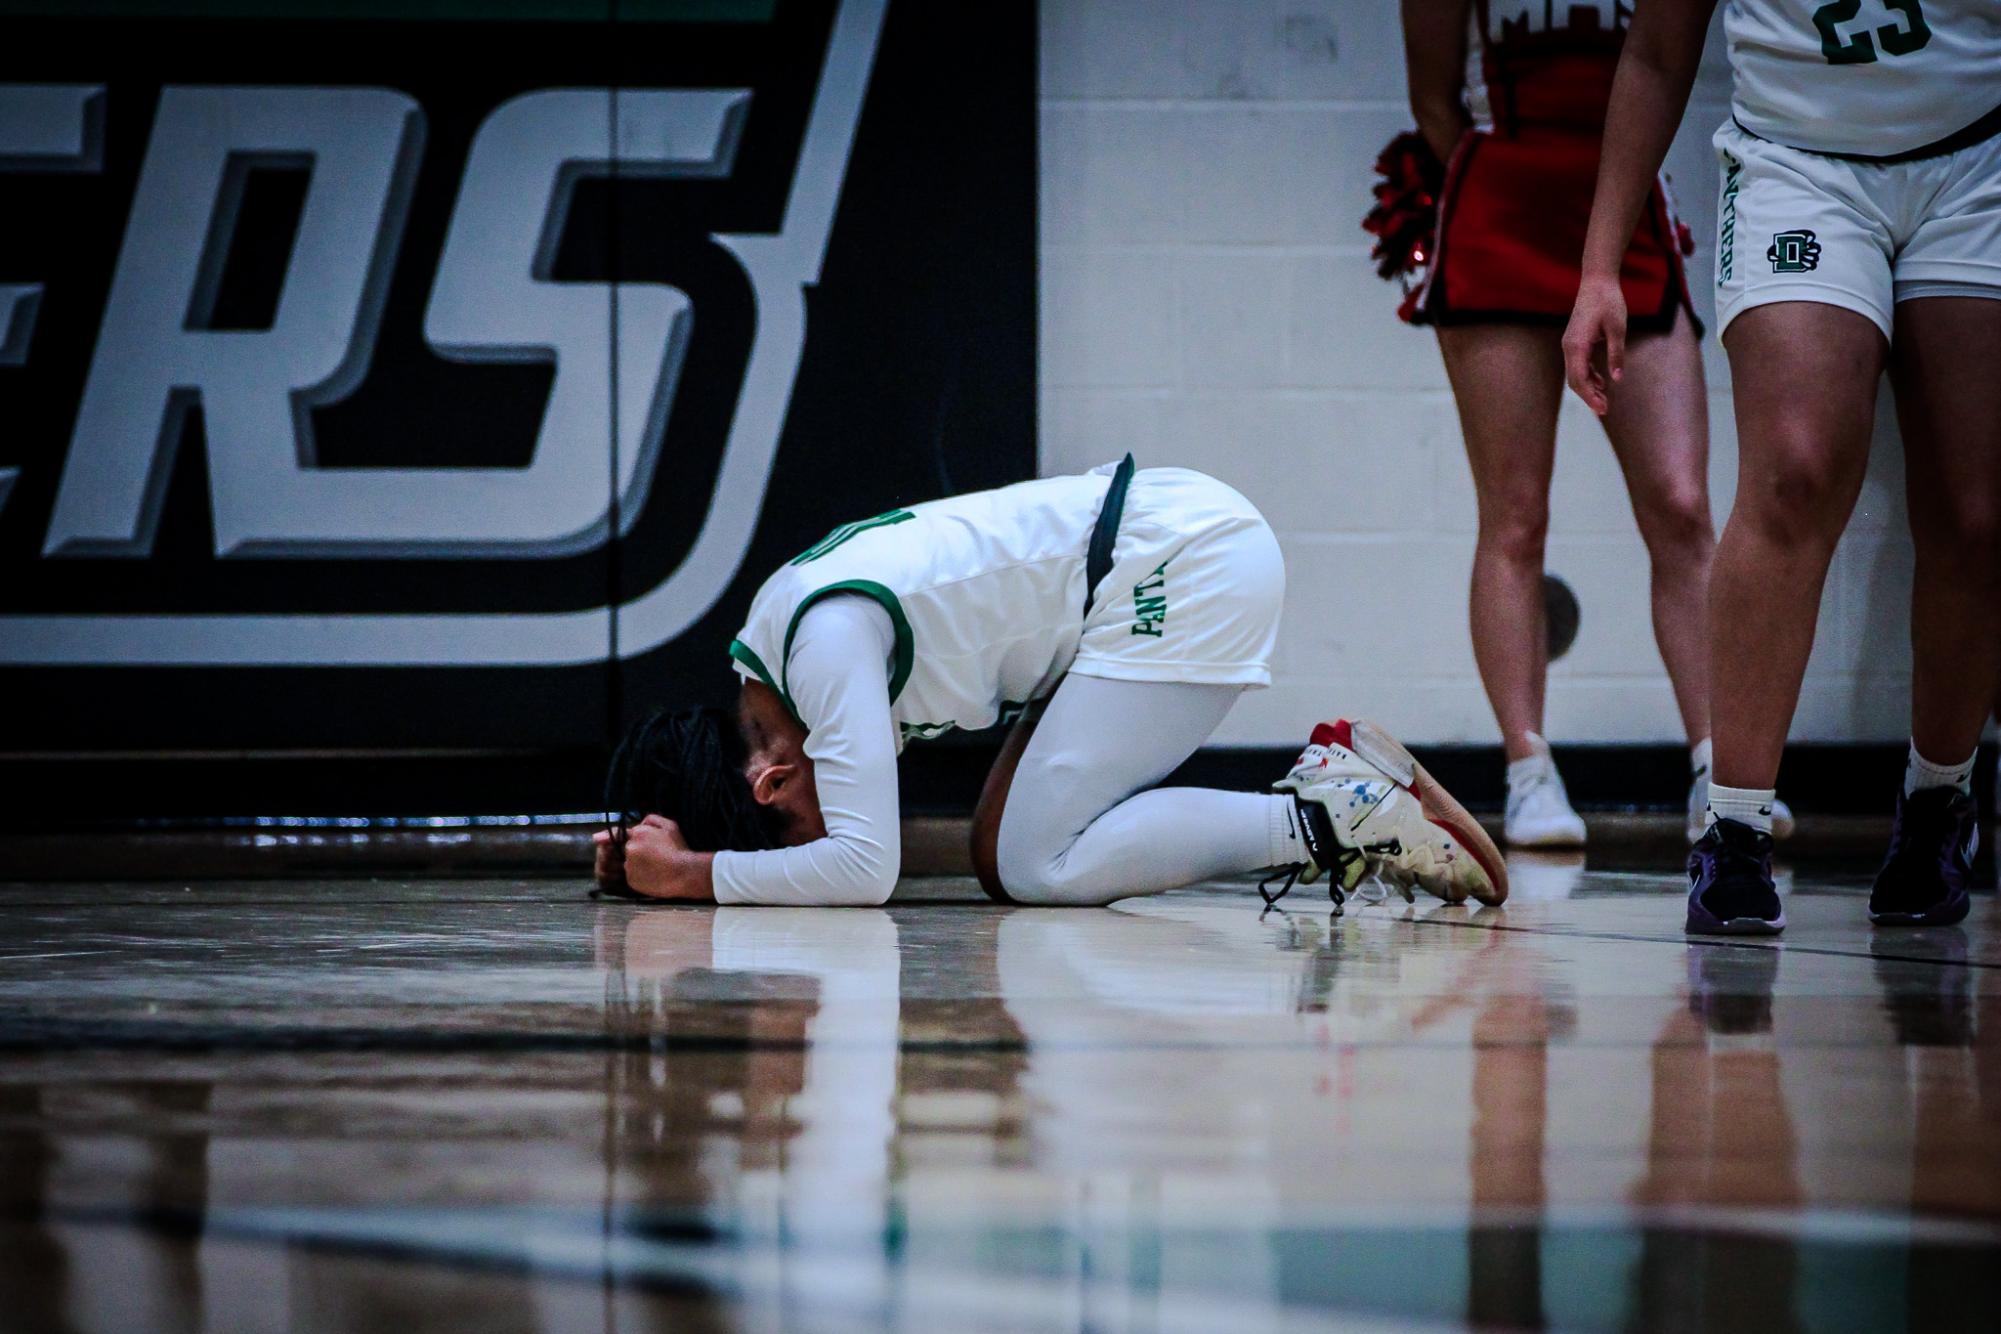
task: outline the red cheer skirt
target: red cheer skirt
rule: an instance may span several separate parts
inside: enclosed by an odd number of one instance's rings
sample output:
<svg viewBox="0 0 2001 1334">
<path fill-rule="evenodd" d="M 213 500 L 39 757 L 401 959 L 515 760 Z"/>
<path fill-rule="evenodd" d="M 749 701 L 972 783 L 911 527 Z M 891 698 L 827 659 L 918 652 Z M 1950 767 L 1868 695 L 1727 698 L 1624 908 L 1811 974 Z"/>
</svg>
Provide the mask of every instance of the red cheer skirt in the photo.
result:
<svg viewBox="0 0 2001 1334">
<path fill-rule="evenodd" d="M 1444 325 L 1492 322 L 1567 323 L 1579 285 L 1581 260 L 1602 144 L 1597 133 L 1564 128 L 1524 128 L 1511 136 L 1470 130 L 1452 155 L 1440 201 L 1437 245 L 1413 316 L 1414 322 Z M 1671 326 L 1678 307 L 1692 310 L 1683 259 L 1687 233 L 1675 217 L 1663 181 L 1656 181 L 1623 261 L 1620 277 L 1633 331 L 1662 331 Z"/>
</svg>

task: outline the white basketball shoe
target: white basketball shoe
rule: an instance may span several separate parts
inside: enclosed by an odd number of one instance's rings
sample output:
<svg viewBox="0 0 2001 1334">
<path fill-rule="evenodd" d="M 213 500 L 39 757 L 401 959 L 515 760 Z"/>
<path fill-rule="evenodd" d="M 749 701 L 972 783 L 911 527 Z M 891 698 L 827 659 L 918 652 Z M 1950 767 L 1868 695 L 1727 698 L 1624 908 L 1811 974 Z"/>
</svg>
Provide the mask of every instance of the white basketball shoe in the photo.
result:
<svg viewBox="0 0 2001 1334">
<path fill-rule="evenodd" d="M 1475 819 L 1386 730 L 1365 721 L 1338 720 L 1317 725 L 1293 769 L 1273 787 L 1296 796 L 1313 861 L 1298 869 L 1297 878 L 1311 883 L 1326 874 L 1338 914 L 1348 893 L 1370 872 L 1411 898 L 1412 885 L 1452 904 L 1471 898 L 1495 906 L 1508 897 L 1507 875 L 1500 851 Z"/>
<path fill-rule="evenodd" d="M 1546 740 L 1532 732 L 1526 735 L 1533 751 L 1530 757 L 1509 764 L 1508 791 L 1504 821 L 1504 840 L 1511 846 L 1529 848 L 1582 848 L 1586 842 L 1586 826 L 1569 801 Z"/>
<path fill-rule="evenodd" d="M 1709 784 L 1709 771 L 1706 766 L 1695 771 L 1688 796 L 1686 833 L 1691 844 L 1700 841 L 1707 829 L 1707 803 Z M 1783 800 L 1775 798 L 1772 804 L 1772 837 L 1776 842 L 1790 838 L 1796 827 L 1795 815 Z"/>
</svg>

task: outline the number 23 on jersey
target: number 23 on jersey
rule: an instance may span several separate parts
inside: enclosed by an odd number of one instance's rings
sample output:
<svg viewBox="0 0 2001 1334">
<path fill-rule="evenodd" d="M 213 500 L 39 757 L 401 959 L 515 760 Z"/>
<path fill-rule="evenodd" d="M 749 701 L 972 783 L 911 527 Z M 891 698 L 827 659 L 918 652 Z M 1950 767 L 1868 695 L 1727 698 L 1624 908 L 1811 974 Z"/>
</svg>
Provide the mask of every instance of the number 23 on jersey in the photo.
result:
<svg viewBox="0 0 2001 1334">
<path fill-rule="evenodd" d="M 1837 65 L 1873 63 L 1878 60 L 1878 47 L 1887 56 L 1903 56 L 1918 51 L 1928 44 L 1932 35 L 1922 13 L 1921 0 L 1831 0 L 1814 10 L 1813 21 L 1821 36 L 1822 50 L 1829 63 Z M 1902 16 L 1902 23 L 1892 20 L 1874 27 L 1874 37 L 1868 29 L 1854 32 L 1845 40 L 1838 26 L 1855 20 L 1866 2 L 1881 7 L 1887 19 L 1892 11 Z"/>
</svg>

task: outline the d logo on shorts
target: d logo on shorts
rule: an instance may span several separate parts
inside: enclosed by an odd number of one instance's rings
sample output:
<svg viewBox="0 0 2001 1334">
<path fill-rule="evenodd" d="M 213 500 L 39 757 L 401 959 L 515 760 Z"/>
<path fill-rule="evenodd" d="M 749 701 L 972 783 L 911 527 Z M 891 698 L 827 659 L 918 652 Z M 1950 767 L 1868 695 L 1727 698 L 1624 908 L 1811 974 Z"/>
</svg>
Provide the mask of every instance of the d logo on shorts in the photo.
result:
<svg viewBox="0 0 2001 1334">
<path fill-rule="evenodd" d="M 1794 230 L 1776 233 L 1767 254 L 1775 273 L 1795 273 L 1816 270 L 1821 249 L 1812 230 Z"/>
</svg>

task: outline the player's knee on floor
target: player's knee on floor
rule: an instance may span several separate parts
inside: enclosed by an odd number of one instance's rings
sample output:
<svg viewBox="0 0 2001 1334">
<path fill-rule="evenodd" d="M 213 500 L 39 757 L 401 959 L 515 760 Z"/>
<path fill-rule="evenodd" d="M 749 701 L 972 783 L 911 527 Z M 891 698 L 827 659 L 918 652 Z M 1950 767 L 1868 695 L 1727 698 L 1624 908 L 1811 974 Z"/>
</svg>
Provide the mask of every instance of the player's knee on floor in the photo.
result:
<svg viewBox="0 0 2001 1334">
<path fill-rule="evenodd" d="M 1066 873 L 1061 853 L 1052 854 L 1039 849 L 1014 846 L 1003 836 L 997 851 L 997 868 L 1000 885 L 1008 900 L 1018 904 L 1042 906 L 1103 906 L 1122 895 L 1099 885 L 1084 883 L 1079 877 Z"/>
</svg>

